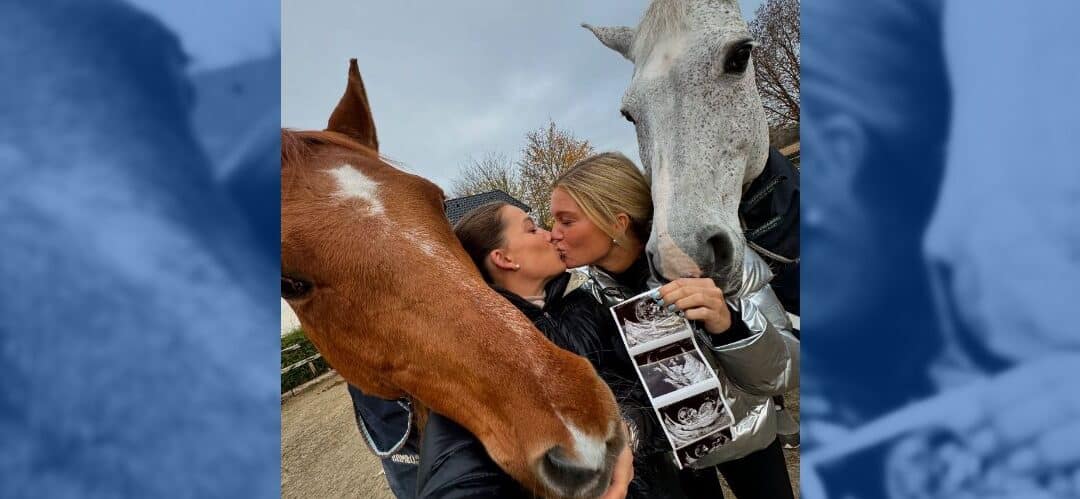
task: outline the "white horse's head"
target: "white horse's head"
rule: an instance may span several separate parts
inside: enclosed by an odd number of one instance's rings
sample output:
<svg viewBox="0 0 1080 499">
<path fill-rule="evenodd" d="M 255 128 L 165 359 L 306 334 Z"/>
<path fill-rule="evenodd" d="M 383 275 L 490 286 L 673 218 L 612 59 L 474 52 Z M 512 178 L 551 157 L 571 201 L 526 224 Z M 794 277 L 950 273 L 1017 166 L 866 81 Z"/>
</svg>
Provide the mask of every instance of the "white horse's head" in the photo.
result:
<svg viewBox="0 0 1080 499">
<path fill-rule="evenodd" d="M 668 279 L 691 276 L 711 276 L 729 293 L 740 283 L 745 242 L 737 213 L 743 188 L 761 173 L 768 155 L 768 127 L 756 85 L 750 55 L 753 42 L 736 0 L 653 0 L 638 27 L 595 27 L 586 25 L 604 45 L 616 51 L 634 63 L 633 77 L 622 101 L 622 115 L 635 124 L 645 175 L 650 179 L 654 208 L 653 228 L 646 248 L 655 272 Z"/>
</svg>

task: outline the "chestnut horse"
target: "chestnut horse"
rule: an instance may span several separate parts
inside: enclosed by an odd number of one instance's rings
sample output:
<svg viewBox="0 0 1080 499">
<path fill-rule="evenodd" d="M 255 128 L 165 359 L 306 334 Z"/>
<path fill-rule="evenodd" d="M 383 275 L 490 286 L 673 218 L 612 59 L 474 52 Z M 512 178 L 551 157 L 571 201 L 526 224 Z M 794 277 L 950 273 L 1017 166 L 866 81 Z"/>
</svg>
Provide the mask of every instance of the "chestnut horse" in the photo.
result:
<svg viewBox="0 0 1080 499">
<path fill-rule="evenodd" d="M 311 341 L 345 379 L 370 394 L 389 399 L 407 396 L 462 425 L 478 437 L 495 463 L 528 488 L 541 495 L 579 497 L 600 494 L 609 482 L 614 460 L 624 442 L 613 395 L 586 360 L 554 346 L 516 309 L 488 287 L 453 234 L 443 210 L 444 193 L 430 181 L 396 169 L 379 157 L 375 127 L 355 58 L 350 62 L 347 87 L 324 132 L 282 130 L 281 293 L 296 313 Z"/>
</svg>

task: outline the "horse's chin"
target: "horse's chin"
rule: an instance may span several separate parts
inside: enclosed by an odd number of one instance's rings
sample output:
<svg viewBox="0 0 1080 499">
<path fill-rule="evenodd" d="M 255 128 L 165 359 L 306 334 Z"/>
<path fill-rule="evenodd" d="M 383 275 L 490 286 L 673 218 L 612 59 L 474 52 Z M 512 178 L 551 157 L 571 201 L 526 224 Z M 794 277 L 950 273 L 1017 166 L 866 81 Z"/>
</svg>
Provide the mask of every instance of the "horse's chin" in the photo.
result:
<svg viewBox="0 0 1080 499">
<path fill-rule="evenodd" d="M 717 287 L 721 289 L 725 298 L 733 296 L 738 294 L 742 287 L 741 279 L 742 275 L 741 268 L 736 271 L 730 272 L 713 273 L 709 276 L 713 281 Z"/>
</svg>

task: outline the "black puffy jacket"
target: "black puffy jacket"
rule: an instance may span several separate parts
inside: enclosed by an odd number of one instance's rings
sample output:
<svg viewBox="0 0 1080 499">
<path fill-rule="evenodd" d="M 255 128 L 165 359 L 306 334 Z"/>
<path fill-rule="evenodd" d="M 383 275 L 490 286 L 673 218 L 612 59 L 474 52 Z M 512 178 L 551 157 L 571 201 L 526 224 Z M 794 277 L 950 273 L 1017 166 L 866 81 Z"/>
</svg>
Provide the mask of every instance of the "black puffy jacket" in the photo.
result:
<svg viewBox="0 0 1080 499">
<path fill-rule="evenodd" d="M 498 292 L 523 312 L 547 338 L 559 347 L 587 358 L 615 394 L 624 418 L 631 420 L 636 427 L 639 442 L 634 461 L 635 476 L 627 497 L 642 498 L 682 498 L 676 467 L 669 458 L 666 440 L 628 356 L 619 340 L 611 314 L 588 293 L 577 291 L 565 292 L 572 276 L 567 272 L 546 285 L 546 301 L 542 308 L 510 292 L 496 288 Z M 432 413 L 421 443 L 418 497 L 516 497 L 528 494 L 504 474 L 488 456 L 477 439 L 467 431 L 443 417 Z"/>
<path fill-rule="evenodd" d="M 740 202 L 739 213 L 747 240 L 769 264 L 774 276 L 770 284 L 786 310 L 796 315 L 800 315 L 800 240 L 799 231 L 800 185 L 799 172 L 790 161 L 774 148 L 770 148 L 768 159 L 763 171 L 748 187 Z"/>
<path fill-rule="evenodd" d="M 529 498 L 534 497 L 502 470 L 492 461 L 478 439 L 467 430 L 449 419 L 439 414 L 431 413 L 424 430 L 420 450 L 417 491 L 417 498 L 461 499 L 470 498 Z"/>
</svg>

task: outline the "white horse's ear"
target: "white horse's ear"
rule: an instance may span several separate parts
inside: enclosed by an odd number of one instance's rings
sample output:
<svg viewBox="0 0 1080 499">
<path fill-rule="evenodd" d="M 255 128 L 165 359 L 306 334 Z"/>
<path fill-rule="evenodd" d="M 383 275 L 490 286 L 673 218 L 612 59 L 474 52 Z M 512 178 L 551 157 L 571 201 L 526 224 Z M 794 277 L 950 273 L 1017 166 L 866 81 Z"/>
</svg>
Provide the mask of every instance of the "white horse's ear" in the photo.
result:
<svg viewBox="0 0 1080 499">
<path fill-rule="evenodd" d="M 632 61 L 631 54 L 631 49 L 636 32 L 634 28 L 624 26 L 604 27 L 597 27 L 583 22 L 582 26 L 592 32 L 602 44 L 619 53 L 625 58 Z"/>
</svg>

